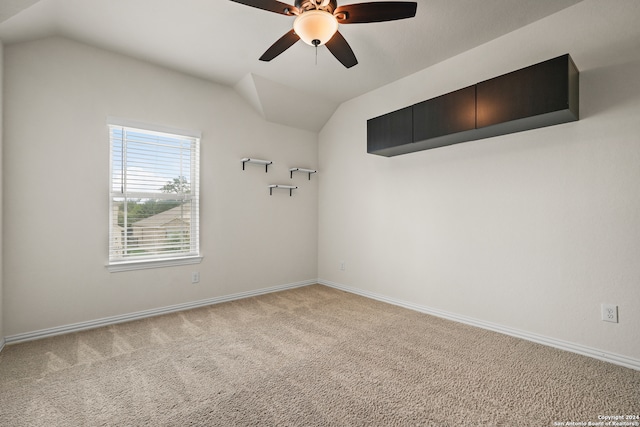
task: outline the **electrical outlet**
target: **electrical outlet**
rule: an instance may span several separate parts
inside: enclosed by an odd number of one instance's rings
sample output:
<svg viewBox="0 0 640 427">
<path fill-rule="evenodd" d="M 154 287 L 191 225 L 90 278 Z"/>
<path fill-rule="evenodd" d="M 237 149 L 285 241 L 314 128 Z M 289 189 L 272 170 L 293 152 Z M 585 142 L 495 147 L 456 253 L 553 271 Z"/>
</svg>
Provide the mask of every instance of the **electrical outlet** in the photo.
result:
<svg viewBox="0 0 640 427">
<path fill-rule="evenodd" d="M 340 269 L 341 271 L 345 271 L 346 269 L 345 263 L 346 262 L 342 261 L 340 263 Z"/>
<path fill-rule="evenodd" d="M 611 304 L 606 304 L 602 303 L 601 306 L 601 312 L 602 320 L 609 322 L 618 323 L 618 306 Z"/>
<path fill-rule="evenodd" d="M 200 279 L 200 275 L 199 272 L 192 272 L 191 281 L 192 279 L 192 284 L 194 284 L 199 283 Z"/>
</svg>

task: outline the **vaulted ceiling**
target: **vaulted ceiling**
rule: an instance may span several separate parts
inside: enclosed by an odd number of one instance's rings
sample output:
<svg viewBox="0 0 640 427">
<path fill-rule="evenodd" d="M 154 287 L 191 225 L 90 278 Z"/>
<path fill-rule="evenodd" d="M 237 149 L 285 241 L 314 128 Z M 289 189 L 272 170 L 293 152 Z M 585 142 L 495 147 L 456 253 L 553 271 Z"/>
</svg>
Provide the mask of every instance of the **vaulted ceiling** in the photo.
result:
<svg viewBox="0 0 640 427">
<path fill-rule="evenodd" d="M 577 0 L 419 0 L 415 19 L 379 23 L 342 25 L 340 31 L 348 41 L 360 63 L 349 70 L 342 66 L 324 46 L 316 50 L 300 41 L 271 62 L 257 60 L 270 45 L 292 28 L 293 18 L 261 10 L 225 0 L 4 0 L 0 4 L 0 40 L 8 44 L 57 35 L 141 59 L 234 88 L 268 121 L 318 132 L 341 103 L 418 71 L 543 18 L 581 1 Z M 344 4 L 359 3 L 347 0 Z"/>
</svg>

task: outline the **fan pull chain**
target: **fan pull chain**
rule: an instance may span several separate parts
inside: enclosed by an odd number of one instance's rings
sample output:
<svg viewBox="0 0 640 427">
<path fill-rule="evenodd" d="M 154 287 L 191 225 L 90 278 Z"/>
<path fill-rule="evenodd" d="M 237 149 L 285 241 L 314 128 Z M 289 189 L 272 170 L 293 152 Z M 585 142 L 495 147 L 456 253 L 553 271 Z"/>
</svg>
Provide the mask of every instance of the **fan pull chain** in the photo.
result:
<svg viewBox="0 0 640 427">
<path fill-rule="evenodd" d="M 321 42 L 319 41 L 321 40 L 315 39 L 312 42 L 312 43 L 315 47 L 315 65 L 317 66 L 318 47 L 319 46 Z"/>
</svg>

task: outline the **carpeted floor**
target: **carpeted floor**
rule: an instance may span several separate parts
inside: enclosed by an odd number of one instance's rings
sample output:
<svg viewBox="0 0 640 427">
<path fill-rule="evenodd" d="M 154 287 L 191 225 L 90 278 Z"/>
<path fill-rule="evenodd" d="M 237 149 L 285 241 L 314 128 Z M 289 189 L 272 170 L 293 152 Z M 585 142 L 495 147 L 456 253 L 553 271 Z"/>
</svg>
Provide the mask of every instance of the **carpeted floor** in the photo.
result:
<svg viewBox="0 0 640 427">
<path fill-rule="evenodd" d="M 599 416 L 640 415 L 640 372 L 495 333 L 393 306 L 319 285 L 315 285 L 143 320 L 9 346 L 0 353 L 0 426 L 417 426 L 552 426 L 556 423 L 600 421 Z"/>
</svg>

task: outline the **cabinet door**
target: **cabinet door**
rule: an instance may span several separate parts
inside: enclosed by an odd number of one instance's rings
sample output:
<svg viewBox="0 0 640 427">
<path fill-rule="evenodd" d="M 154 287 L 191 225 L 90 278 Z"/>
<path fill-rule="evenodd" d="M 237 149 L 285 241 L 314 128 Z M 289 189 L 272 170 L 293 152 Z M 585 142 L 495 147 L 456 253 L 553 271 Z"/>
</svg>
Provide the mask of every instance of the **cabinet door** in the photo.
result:
<svg viewBox="0 0 640 427">
<path fill-rule="evenodd" d="M 475 86 L 470 86 L 414 105 L 413 112 L 413 129 L 415 142 L 441 137 L 475 129 Z"/>
<path fill-rule="evenodd" d="M 557 114 L 570 109 L 570 84 L 569 80 L 571 60 L 567 54 L 559 57 L 494 78 L 477 84 L 477 127 L 480 128 L 548 114 L 553 118 L 553 113 Z M 526 121 L 514 131 L 527 129 L 556 123 L 551 122 L 547 124 L 530 120 L 527 127 Z M 573 91 L 577 93 L 577 85 Z M 577 120 L 577 112 L 575 112 L 575 120 Z"/>
<path fill-rule="evenodd" d="M 408 107 L 371 119 L 367 120 L 367 153 L 379 154 L 387 156 L 392 155 L 397 150 L 402 150 L 402 147 L 413 142 L 412 133 L 412 107 Z"/>
</svg>

